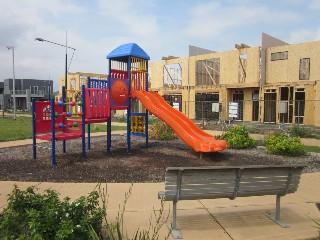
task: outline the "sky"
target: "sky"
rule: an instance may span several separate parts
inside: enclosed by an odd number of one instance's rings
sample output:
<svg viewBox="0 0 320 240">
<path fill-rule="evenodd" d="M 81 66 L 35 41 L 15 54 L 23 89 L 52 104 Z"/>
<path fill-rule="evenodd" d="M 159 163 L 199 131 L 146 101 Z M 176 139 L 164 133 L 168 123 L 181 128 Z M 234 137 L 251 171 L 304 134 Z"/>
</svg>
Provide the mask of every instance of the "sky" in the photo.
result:
<svg viewBox="0 0 320 240">
<path fill-rule="evenodd" d="M 46 40 L 75 48 L 75 51 L 68 49 L 68 71 L 73 72 L 108 73 L 106 55 L 119 46 L 128 43 L 136 43 L 149 55 L 152 61 L 159 61 L 164 56 L 172 55 L 182 57 L 188 56 L 188 46 L 192 45 L 220 52 L 234 49 L 235 43 L 244 43 L 250 46 L 261 46 L 261 33 L 264 32 L 290 44 L 294 44 L 320 40 L 320 0 L 280 0 L 274 1 L 240 0 L 105 0 L 0 0 L 0 82 L 13 76 L 13 57 L 12 50 L 8 50 L 7 46 L 14 46 L 14 54 L 15 78 L 50 79 L 54 81 L 54 90 L 58 89 L 58 78 L 64 76 L 66 48 L 51 43 L 35 41 L 35 38 L 42 38 Z"/>
</svg>

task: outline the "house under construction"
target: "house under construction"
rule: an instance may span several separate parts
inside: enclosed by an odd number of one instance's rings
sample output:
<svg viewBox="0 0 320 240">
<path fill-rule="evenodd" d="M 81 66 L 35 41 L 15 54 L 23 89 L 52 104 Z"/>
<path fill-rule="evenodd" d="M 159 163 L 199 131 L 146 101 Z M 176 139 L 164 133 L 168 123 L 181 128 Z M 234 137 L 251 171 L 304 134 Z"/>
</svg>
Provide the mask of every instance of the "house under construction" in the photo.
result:
<svg viewBox="0 0 320 240">
<path fill-rule="evenodd" d="M 262 46 L 252 47 L 245 44 L 236 44 L 234 50 L 216 52 L 189 46 L 189 57 L 176 57 L 172 56 L 164 57 L 159 61 L 150 63 L 151 90 L 159 92 L 174 107 L 186 114 L 191 119 L 235 120 L 241 121 L 269 123 L 284 123 L 320 126 L 320 41 L 295 44 L 289 44 L 266 34 L 262 33 Z"/>
</svg>

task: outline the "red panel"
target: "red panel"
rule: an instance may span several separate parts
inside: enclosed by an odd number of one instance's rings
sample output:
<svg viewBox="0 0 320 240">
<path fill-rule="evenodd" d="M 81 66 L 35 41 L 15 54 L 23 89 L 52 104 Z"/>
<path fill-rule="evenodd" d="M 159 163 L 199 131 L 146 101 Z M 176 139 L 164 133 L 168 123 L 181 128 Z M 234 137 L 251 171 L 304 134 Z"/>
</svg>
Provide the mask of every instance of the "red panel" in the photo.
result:
<svg viewBox="0 0 320 240">
<path fill-rule="evenodd" d="M 35 108 L 36 128 L 36 134 L 38 133 L 51 132 L 51 106 L 49 101 L 38 101 L 34 103 L 36 104 Z M 55 106 L 54 111 L 60 114 L 64 111 L 62 106 Z M 55 122 L 59 124 L 63 122 L 63 117 L 61 116 L 57 118 L 56 117 Z"/>
<path fill-rule="evenodd" d="M 128 73 L 127 71 L 117 70 L 112 69 L 111 72 L 111 78 L 124 79 L 128 79 Z"/>
<path fill-rule="evenodd" d="M 85 115 L 86 121 L 90 121 L 92 119 L 106 119 L 110 117 L 110 108 L 109 91 L 106 89 L 90 88 L 86 88 L 85 91 Z"/>
<path fill-rule="evenodd" d="M 35 102 L 35 108 L 36 130 L 36 138 L 50 141 L 52 140 L 51 115 L 51 104 L 47 101 L 43 102 Z M 72 120 L 66 119 L 65 122 L 66 127 L 62 128 L 57 127 L 55 128 L 56 134 L 56 140 L 65 140 L 78 138 L 82 136 L 82 129 L 81 127 L 82 121 L 78 120 Z M 54 111 L 58 113 L 60 116 L 55 119 L 55 124 L 63 123 L 63 118 L 65 118 L 61 115 L 63 112 L 63 106 L 55 106 Z M 73 127 L 68 127 L 68 123 L 73 124 L 75 122 L 79 123 L 77 127 L 71 126 Z M 42 135 L 38 133 L 49 133 Z"/>
</svg>

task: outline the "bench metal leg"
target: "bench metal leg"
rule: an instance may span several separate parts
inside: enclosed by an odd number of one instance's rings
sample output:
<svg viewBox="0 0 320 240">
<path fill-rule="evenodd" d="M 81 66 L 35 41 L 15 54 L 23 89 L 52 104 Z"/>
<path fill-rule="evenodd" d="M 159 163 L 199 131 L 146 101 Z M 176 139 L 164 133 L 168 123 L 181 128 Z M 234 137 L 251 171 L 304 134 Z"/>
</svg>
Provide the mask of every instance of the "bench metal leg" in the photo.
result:
<svg viewBox="0 0 320 240">
<path fill-rule="evenodd" d="M 171 232 L 173 238 L 176 239 L 182 239 L 182 236 L 180 232 L 176 227 L 176 217 L 177 205 L 177 201 L 173 201 L 173 219 L 172 223 L 168 225 L 168 227 Z"/>
<path fill-rule="evenodd" d="M 283 222 L 280 218 L 280 198 L 282 197 L 277 195 L 276 198 L 276 211 L 275 215 L 273 215 L 269 214 L 268 217 L 279 225 L 284 228 L 288 228 L 289 226 L 289 225 Z"/>
</svg>

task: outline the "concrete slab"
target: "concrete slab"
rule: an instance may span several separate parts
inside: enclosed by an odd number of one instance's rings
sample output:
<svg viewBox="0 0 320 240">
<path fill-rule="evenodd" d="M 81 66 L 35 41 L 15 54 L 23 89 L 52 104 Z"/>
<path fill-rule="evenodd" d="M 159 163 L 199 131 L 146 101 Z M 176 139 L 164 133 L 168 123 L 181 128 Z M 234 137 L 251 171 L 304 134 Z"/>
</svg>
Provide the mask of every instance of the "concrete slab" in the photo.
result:
<svg viewBox="0 0 320 240">
<path fill-rule="evenodd" d="M 249 207 L 247 206 L 235 208 L 210 208 L 209 211 L 216 220 L 228 233 L 233 239 L 241 240 L 256 239 L 307 239 L 316 239 L 319 234 L 318 230 L 312 227 L 312 222 L 304 214 L 305 212 L 314 213 L 313 218 L 317 213 L 314 204 L 308 204 L 306 203 L 293 206 L 283 207 L 281 213 L 281 219 L 285 222 L 289 224 L 290 228 L 282 228 L 267 217 L 268 213 L 274 213 L 274 209 L 267 206 L 261 206 Z"/>
<path fill-rule="evenodd" d="M 212 217 L 206 209 L 197 209 L 181 210 L 177 209 L 177 226 L 181 233 L 184 240 L 192 240 L 199 239 L 203 240 L 222 239 L 228 240 L 232 239 L 228 234 L 219 224 L 216 220 L 212 218 Z M 172 221 L 172 216 L 170 213 L 169 223 L 173 222 Z"/>
<path fill-rule="evenodd" d="M 275 196 L 268 196 L 241 198 L 232 201 L 228 199 L 224 199 L 189 201 L 182 201 L 178 202 L 177 219 L 177 224 L 180 229 L 184 239 L 232 239 L 236 240 L 251 239 L 264 239 L 268 240 L 273 239 L 310 239 L 319 237 L 318 230 L 313 227 L 313 223 L 307 216 L 320 221 L 320 212 L 314 204 L 320 200 L 319 192 L 317 187 L 320 180 L 320 173 L 314 173 L 312 174 L 303 174 L 300 185 L 297 192 L 283 197 L 281 201 L 281 218 L 290 225 L 290 228 L 286 229 L 280 227 L 268 218 L 266 214 L 275 212 Z M 145 229 L 149 226 L 150 218 L 153 214 L 154 210 L 158 211 L 160 207 L 160 201 L 157 197 L 158 191 L 164 190 L 164 183 L 138 183 L 133 185 L 132 193 L 127 203 L 125 213 L 125 223 L 129 236 L 133 236 L 138 228 Z M 61 198 L 68 196 L 73 200 L 81 196 L 85 196 L 96 188 L 97 183 L 72 183 L 20 182 L 2 181 L 0 184 L 0 208 L 6 205 L 7 194 L 11 192 L 14 184 L 18 184 L 20 189 L 24 189 L 29 186 L 36 185 L 40 192 L 46 189 L 56 189 L 60 194 Z M 119 207 L 124 203 L 125 195 L 132 184 L 126 183 L 108 183 L 107 188 L 109 199 L 107 208 L 109 221 L 115 221 L 119 211 Z M 166 223 L 167 224 L 172 223 L 172 202 L 165 202 L 165 213 L 170 215 Z M 167 226 L 163 226 L 160 231 L 160 235 L 159 239 L 164 239 L 168 232 Z M 106 188 L 105 183 L 101 187 Z"/>
<path fill-rule="evenodd" d="M 157 226 L 156 225 L 155 221 L 156 222 L 153 211 L 132 211 L 126 210 L 123 218 L 124 228 L 124 232 L 129 237 L 124 239 L 133 239 L 134 236 L 139 229 L 140 232 L 150 229 L 150 231 L 150 236 L 153 232 L 153 229 L 151 229 L 150 228 L 150 224 L 153 227 Z M 114 225 L 116 224 L 116 220 L 119 212 L 116 210 L 108 210 L 107 214 L 107 218 L 109 225 L 110 223 Z M 169 230 L 166 226 L 166 223 L 160 228 L 159 233 L 159 239 L 165 239 L 168 235 L 170 236 Z M 164 217 L 168 216 L 169 212 L 165 211 L 163 214 Z M 163 220 L 165 221 L 167 219 L 166 218 Z M 155 213 L 158 214 L 158 212 Z"/>
<path fill-rule="evenodd" d="M 305 198 L 309 201 L 316 202 L 320 202 L 320 193 L 319 189 L 320 189 L 319 185 L 320 177 L 320 172 L 318 172 L 314 173 L 302 174 L 302 175 L 298 190 L 296 194 L 297 194 L 304 197 Z"/>
</svg>

